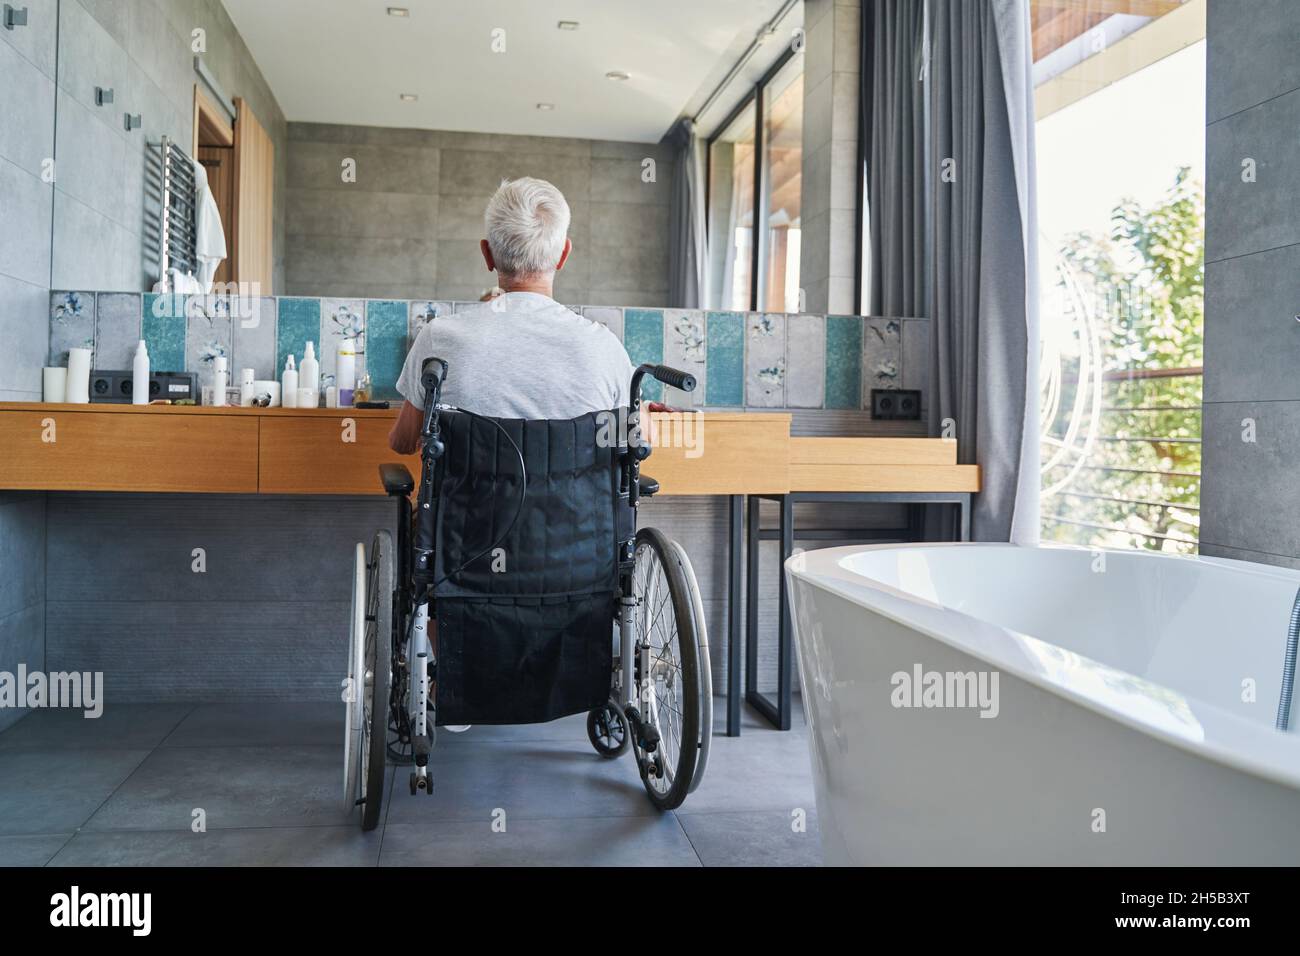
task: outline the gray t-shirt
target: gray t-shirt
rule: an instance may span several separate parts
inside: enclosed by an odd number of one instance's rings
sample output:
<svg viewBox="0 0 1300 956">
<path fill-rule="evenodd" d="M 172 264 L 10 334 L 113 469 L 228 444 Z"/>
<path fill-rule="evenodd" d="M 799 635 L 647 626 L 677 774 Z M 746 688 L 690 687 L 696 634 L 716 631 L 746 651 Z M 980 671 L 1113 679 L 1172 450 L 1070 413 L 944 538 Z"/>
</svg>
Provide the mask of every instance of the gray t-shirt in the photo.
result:
<svg viewBox="0 0 1300 956">
<path fill-rule="evenodd" d="M 469 310 L 430 320 L 416 337 L 397 383 L 398 393 L 422 410 L 425 396 L 420 381 L 422 362 L 434 355 L 449 363 L 441 401 L 493 418 L 566 419 L 626 405 L 633 367 L 620 340 L 605 327 L 580 316 L 546 296 L 528 292 L 511 292 Z"/>
</svg>

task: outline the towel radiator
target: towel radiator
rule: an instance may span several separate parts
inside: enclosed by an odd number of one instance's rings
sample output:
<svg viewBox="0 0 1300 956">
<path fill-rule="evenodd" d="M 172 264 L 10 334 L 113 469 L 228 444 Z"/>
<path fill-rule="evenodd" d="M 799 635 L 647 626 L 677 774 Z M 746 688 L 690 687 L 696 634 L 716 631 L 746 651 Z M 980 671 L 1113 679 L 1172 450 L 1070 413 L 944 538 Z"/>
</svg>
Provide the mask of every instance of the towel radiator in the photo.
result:
<svg viewBox="0 0 1300 956">
<path fill-rule="evenodd" d="M 192 159 L 165 135 L 160 142 L 150 144 L 147 160 L 146 180 L 153 207 L 147 215 L 148 234 L 150 238 L 150 252 L 154 254 L 159 270 L 161 292 L 172 292 L 170 272 L 174 269 L 191 276 L 197 272 L 196 235 L 196 178 Z"/>
</svg>

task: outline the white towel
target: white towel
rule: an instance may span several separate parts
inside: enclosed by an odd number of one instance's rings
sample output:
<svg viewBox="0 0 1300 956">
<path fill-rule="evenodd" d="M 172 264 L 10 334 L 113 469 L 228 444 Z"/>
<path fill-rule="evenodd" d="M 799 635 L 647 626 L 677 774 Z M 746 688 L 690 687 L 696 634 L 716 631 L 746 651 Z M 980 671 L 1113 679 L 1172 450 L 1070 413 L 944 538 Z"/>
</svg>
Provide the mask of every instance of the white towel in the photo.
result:
<svg viewBox="0 0 1300 956">
<path fill-rule="evenodd" d="M 198 270 L 197 278 L 203 293 L 208 294 L 212 292 L 214 274 L 227 255 L 227 247 L 218 207 L 209 187 L 205 168 L 198 160 L 194 160 L 196 188 L 196 251 Z"/>
</svg>

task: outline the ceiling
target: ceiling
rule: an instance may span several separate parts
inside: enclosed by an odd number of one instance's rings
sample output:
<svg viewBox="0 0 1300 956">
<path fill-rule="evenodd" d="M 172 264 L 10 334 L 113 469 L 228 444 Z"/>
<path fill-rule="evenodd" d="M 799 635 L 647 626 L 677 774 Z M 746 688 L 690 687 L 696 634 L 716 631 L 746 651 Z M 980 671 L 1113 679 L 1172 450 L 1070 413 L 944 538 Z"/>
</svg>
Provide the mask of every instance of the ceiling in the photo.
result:
<svg viewBox="0 0 1300 956">
<path fill-rule="evenodd" d="M 467 0 L 222 0 L 289 120 L 296 121 L 657 142 L 679 116 L 698 107 L 745 50 L 759 28 L 782 6 L 780 0 Z M 504 29 L 505 52 L 492 52 L 493 30 Z M 605 78 L 607 71 L 625 71 L 631 78 L 618 83 Z M 407 19 L 387 15 L 389 5 L 409 8 Z M 576 32 L 557 29 L 559 20 L 578 21 Z M 418 95 L 417 102 L 400 101 L 403 93 Z M 538 111 L 537 103 L 553 103 L 554 110 Z"/>
<path fill-rule="evenodd" d="M 1034 62 L 1038 61 L 1115 15 L 1153 18 L 1162 16 L 1183 4 L 1187 0 L 1031 0 L 1031 14 Z"/>
</svg>

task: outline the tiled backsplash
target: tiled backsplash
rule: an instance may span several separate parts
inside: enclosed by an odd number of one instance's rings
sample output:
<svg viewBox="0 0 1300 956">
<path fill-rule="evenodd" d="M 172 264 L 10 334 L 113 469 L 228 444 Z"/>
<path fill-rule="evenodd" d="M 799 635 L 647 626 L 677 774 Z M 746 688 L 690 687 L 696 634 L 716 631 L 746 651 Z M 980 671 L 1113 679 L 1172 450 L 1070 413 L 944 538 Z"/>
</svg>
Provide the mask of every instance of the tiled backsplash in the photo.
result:
<svg viewBox="0 0 1300 956">
<path fill-rule="evenodd" d="M 475 302 L 346 298 L 193 296 L 59 291 L 51 293 L 49 365 L 64 365 L 70 347 L 93 347 L 96 369 L 129 369 L 137 340 L 146 339 L 153 369 L 198 372 L 206 385 L 213 357 L 225 355 L 234 381 L 240 368 L 254 368 L 257 379 L 277 379 L 290 352 L 300 361 L 307 341 L 315 343 L 324 387 L 332 383 L 338 341 L 362 334 L 363 354 L 358 357 L 358 376 L 368 370 L 377 398 L 397 399 L 395 384 L 411 342 L 427 320 L 480 304 Z M 623 341 L 634 363 L 661 362 L 694 373 L 699 383 L 692 399 L 696 406 L 722 407 L 868 409 L 871 388 L 926 388 L 929 326 L 927 319 L 578 306 L 573 310 L 606 327 Z M 662 387 L 652 382 L 645 385 L 644 397 L 659 399 Z"/>
</svg>

